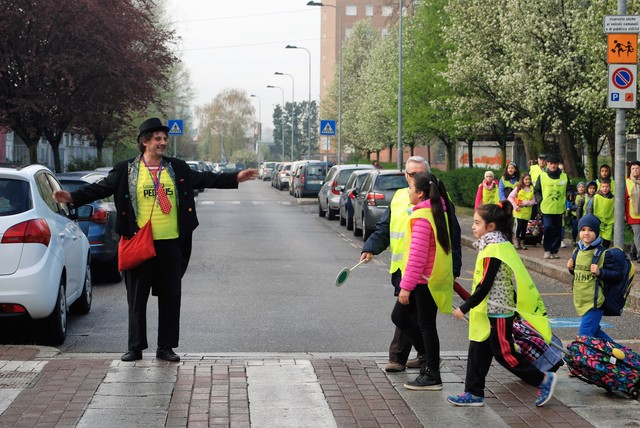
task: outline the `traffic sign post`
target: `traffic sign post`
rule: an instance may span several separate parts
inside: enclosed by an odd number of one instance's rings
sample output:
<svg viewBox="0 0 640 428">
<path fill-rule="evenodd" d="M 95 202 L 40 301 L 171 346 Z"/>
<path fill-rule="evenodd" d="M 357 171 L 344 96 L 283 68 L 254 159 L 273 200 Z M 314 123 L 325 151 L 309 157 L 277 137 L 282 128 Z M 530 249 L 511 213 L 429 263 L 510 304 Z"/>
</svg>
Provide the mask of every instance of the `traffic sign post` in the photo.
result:
<svg viewBox="0 0 640 428">
<path fill-rule="evenodd" d="M 640 33 L 640 15 L 606 15 L 604 18 L 604 33 Z"/>
<path fill-rule="evenodd" d="M 637 64 L 609 64 L 608 95 L 608 108 L 632 109 L 636 108 L 637 102 Z"/>
<path fill-rule="evenodd" d="M 336 121 L 334 120 L 321 120 L 320 123 L 320 134 L 326 136 L 334 136 L 336 133 Z"/>
<path fill-rule="evenodd" d="M 169 136 L 173 136 L 172 137 L 174 147 L 173 156 L 176 157 L 177 153 L 177 143 L 176 136 L 183 135 L 183 120 L 169 119 L 167 125 L 169 129 Z"/>
<path fill-rule="evenodd" d="M 637 64 L 637 48 L 638 34 L 607 34 L 608 43 L 607 56 L 607 62 L 610 64 Z"/>
</svg>

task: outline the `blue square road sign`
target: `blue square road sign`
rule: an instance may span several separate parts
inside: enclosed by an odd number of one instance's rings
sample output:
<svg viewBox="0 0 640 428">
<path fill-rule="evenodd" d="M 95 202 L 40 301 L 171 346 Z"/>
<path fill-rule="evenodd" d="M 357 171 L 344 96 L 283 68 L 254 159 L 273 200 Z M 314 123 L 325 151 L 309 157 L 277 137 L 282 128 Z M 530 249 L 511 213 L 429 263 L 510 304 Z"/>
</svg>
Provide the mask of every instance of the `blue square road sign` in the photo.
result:
<svg viewBox="0 0 640 428">
<path fill-rule="evenodd" d="M 183 135 L 183 120 L 171 120 L 171 118 L 168 122 L 169 131 L 168 135 Z"/>
<path fill-rule="evenodd" d="M 334 120 L 321 120 L 320 123 L 320 135 L 327 136 L 332 136 L 336 134 L 336 121 Z"/>
</svg>

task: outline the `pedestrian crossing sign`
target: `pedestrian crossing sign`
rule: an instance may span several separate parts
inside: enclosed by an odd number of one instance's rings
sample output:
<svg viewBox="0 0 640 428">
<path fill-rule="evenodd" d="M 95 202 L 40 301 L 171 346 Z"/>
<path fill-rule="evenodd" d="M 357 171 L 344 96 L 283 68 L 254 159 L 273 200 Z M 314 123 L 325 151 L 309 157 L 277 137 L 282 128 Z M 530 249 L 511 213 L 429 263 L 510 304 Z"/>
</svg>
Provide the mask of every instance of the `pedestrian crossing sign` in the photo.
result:
<svg viewBox="0 0 640 428">
<path fill-rule="evenodd" d="M 336 134 L 336 121 L 334 120 L 321 120 L 320 123 L 320 135 L 327 136 L 332 136 Z"/>
<path fill-rule="evenodd" d="M 171 118 L 168 122 L 169 131 L 169 135 L 183 135 L 183 120 L 171 120 Z"/>
</svg>

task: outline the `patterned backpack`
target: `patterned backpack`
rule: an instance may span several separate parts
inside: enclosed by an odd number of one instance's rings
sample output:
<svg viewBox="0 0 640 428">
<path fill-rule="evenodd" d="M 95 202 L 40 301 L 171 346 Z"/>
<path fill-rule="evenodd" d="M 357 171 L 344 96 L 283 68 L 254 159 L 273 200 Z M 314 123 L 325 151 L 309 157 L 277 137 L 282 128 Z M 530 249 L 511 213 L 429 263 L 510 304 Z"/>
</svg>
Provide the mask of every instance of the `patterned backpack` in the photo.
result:
<svg viewBox="0 0 640 428">
<path fill-rule="evenodd" d="M 556 371 L 564 364 L 563 359 L 563 353 L 557 348 L 546 343 L 544 339 L 536 332 L 535 332 L 527 322 L 523 320 L 515 320 L 513 323 L 513 333 L 514 341 L 518 348 L 520 353 L 524 355 L 535 367 L 542 371 Z M 551 340 L 561 348 L 562 344 L 559 338 L 553 335 Z"/>
</svg>

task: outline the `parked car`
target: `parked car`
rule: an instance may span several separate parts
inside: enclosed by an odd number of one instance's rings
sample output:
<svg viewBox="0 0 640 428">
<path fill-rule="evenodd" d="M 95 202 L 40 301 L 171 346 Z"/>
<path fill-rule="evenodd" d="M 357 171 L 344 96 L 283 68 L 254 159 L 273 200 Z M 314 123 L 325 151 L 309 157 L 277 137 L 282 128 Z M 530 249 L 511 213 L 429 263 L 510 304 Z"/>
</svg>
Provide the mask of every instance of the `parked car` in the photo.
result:
<svg viewBox="0 0 640 428">
<path fill-rule="evenodd" d="M 309 162 L 309 160 L 299 160 L 292 162 L 292 163 L 289 174 L 289 183 L 288 188 L 290 196 L 291 195 L 293 195 L 293 180 L 299 166 L 305 164 Z"/>
<path fill-rule="evenodd" d="M 271 174 L 276 164 L 276 162 L 263 162 L 260 169 L 259 170 L 259 178 L 263 180 L 263 181 L 267 180 L 271 180 Z"/>
<path fill-rule="evenodd" d="M 282 167 L 278 169 L 278 171 L 275 177 L 275 187 L 279 190 L 284 190 L 286 186 L 288 188 L 290 181 L 291 162 L 283 162 Z"/>
<path fill-rule="evenodd" d="M 61 189 L 61 185 L 49 169 L 41 165 L 0 167 L 0 320 L 8 318 L 32 320 L 38 323 L 42 330 L 41 338 L 44 343 L 54 345 L 62 344 L 66 337 L 68 308 L 83 315 L 90 311 L 92 300 L 92 281 L 90 265 L 90 245 L 68 205 L 57 203 L 53 198 L 53 191 Z M 93 207 L 85 206 L 78 210 L 81 216 L 92 217 Z"/>
<path fill-rule="evenodd" d="M 117 253 L 120 236 L 115 230 L 115 224 L 117 213 L 113 196 L 104 199 L 95 201 L 90 204 L 93 208 L 93 215 L 89 218 L 78 222 L 83 232 L 89 240 L 91 249 L 91 262 L 93 277 L 103 279 L 110 282 L 121 282 L 122 274 L 118 269 L 118 262 Z M 96 182 L 108 175 L 103 172 L 80 171 L 78 172 L 62 173 L 56 175 L 64 190 L 73 191 L 87 184 Z"/>
<path fill-rule="evenodd" d="M 326 175 L 328 167 L 330 168 L 334 164 L 330 163 L 317 161 L 312 161 L 300 165 L 292 177 L 293 183 L 293 195 L 298 198 L 305 197 L 316 197 L 322 185 L 322 183 Z"/>
<path fill-rule="evenodd" d="M 359 190 L 370 171 L 365 169 L 365 170 L 354 171 L 349 177 L 340 196 L 339 205 L 339 215 L 340 225 L 346 225 L 347 230 L 353 230 L 353 202 Z"/>
<path fill-rule="evenodd" d="M 404 173 L 398 170 L 376 170 L 370 172 L 365 179 L 356 197 L 353 201 L 354 209 L 354 235 L 358 236 L 362 235 L 365 242 L 374 230 L 376 225 L 389 205 L 396 191 L 399 189 L 409 187 Z"/>
<path fill-rule="evenodd" d="M 346 182 L 353 171 L 357 170 L 374 169 L 373 165 L 367 164 L 348 164 L 346 165 L 336 165 L 331 167 L 318 193 L 318 203 L 319 211 L 318 213 L 320 217 L 325 217 L 329 220 L 335 219 L 339 209 L 339 198 Z"/>
</svg>

